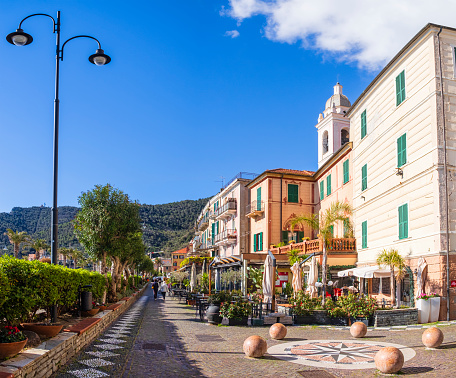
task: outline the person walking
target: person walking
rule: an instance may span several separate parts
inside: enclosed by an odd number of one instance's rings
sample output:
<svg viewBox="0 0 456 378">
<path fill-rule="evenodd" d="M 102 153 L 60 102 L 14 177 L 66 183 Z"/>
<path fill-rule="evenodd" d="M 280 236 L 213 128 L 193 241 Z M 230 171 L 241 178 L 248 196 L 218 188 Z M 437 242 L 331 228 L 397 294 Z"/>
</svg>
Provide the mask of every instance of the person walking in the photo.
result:
<svg viewBox="0 0 456 378">
<path fill-rule="evenodd" d="M 157 298 L 157 297 L 159 286 L 157 279 L 153 282 L 152 286 L 154 293 L 154 300 L 158 299 Z"/>
<path fill-rule="evenodd" d="M 163 298 L 163 300 L 165 300 L 166 292 L 167 294 L 169 290 L 168 288 L 168 284 L 164 281 L 163 281 L 160 287 L 160 292 Z"/>
</svg>

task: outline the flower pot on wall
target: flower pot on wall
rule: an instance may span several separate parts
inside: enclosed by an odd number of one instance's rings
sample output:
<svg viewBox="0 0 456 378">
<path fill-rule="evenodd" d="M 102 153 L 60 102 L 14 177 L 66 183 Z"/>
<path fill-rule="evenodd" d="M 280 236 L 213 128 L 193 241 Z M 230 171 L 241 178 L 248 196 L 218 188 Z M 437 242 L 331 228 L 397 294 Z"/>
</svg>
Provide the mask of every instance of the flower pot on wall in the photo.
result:
<svg viewBox="0 0 456 378">
<path fill-rule="evenodd" d="M 22 323 L 21 326 L 24 330 L 27 330 L 32 331 L 36 333 L 41 337 L 46 338 L 51 338 L 55 336 L 60 332 L 64 325 L 60 324 L 56 324 L 48 325 L 44 324 L 28 323 Z"/>
<path fill-rule="evenodd" d="M 14 356 L 17 354 L 23 349 L 26 344 L 28 339 L 24 339 L 26 340 L 16 342 L 8 343 L 0 343 L 0 360 L 6 359 L 6 358 Z"/>
<path fill-rule="evenodd" d="M 430 302 L 430 307 L 429 322 L 436 322 L 439 320 L 440 306 L 440 297 L 433 297 L 429 299 L 428 302 Z"/>
<path fill-rule="evenodd" d="M 429 321 L 430 310 L 431 304 L 430 300 L 420 299 L 419 298 L 416 302 L 416 306 L 418 309 L 418 321 L 420 324 L 424 323 L 428 323 Z"/>
</svg>

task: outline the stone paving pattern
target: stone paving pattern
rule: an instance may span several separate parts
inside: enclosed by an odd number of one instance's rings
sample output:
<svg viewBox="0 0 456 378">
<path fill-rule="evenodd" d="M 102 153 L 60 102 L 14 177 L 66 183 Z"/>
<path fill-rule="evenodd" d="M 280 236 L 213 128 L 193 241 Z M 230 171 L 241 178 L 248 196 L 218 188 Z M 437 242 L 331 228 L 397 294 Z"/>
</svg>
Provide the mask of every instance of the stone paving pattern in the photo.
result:
<svg viewBox="0 0 456 378">
<path fill-rule="evenodd" d="M 335 340 L 352 339 L 348 329 L 335 330 L 317 327 L 296 326 L 288 327 L 287 337 L 282 341 L 273 340 L 268 336 L 269 327 L 241 327 L 211 326 L 200 321 L 192 308 L 172 298 L 154 300 L 152 291 L 149 287 L 145 294 L 148 298 L 140 319 L 133 329 L 125 344 L 126 348 L 122 358 L 112 361 L 115 365 L 102 370 L 113 377 L 297 377 L 381 377 L 380 373 L 374 369 L 358 370 L 345 370 L 327 369 L 323 371 L 319 368 L 295 364 L 266 355 L 260 359 L 247 359 L 242 350 L 243 341 L 249 336 L 256 334 L 265 338 L 269 346 L 301 340 Z M 415 377 L 456 377 L 456 324 L 441 326 L 445 336 L 444 342 L 438 350 L 426 350 L 421 341 L 422 329 L 415 328 L 384 330 L 378 329 L 370 330 L 364 340 L 400 344 L 413 348 L 417 355 L 405 363 L 401 373 Z M 63 376 L 68 376 L 69 367 L 62 367 Z M 87 350 L 95 350 L 91 344 Z M 82 358 L 83 350 L 76 360 Z M 99 341 L 106 336 L 100 335 Z"/>
</svg>

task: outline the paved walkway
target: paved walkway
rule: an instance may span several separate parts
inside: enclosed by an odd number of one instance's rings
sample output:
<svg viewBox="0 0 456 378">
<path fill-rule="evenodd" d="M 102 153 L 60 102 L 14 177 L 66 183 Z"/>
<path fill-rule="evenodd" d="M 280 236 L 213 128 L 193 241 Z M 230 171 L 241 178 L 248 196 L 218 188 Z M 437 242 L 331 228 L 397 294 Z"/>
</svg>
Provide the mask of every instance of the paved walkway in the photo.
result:
<svg viewBox="0 0 456 378">
<path fill-rule="evenodd" d="M 245 357 L 242 348 L 244 338 L 255 334 L 265 337 L 269 347 L 287 343 L 301 344 L 303 340 L 336 340 L 355 341 L 347 330 L 330 330 L 317 327 L 288 327 L 288 336 L 282 341 L 272 340 L 268 334 L 269 327 L 239 327 L 213 326 L 200 322 L 191 308 L 172 298 L 154 301 L 151 289 L 147 289 L 145 295 L 112 326 L 92 344 L 79 354 L 74 360 L 59 371 L 58 377 L 203 377 L 307 377 L 316 378 L 345 377 L 375 377 L 381 375 L 374 369 L 354 370 L 330 369 L 293 363 L 267 355 L 260 359 L 250 359 Z M 441 328 L 445 335 L 444 345 L 437 350 L 426 350 L 421 342 L 422 329 L 413 329 L 393 331 L 379 330 L 371 330 L 363 340 L 373 343 L 390 343 L 403 345 L 413 349 L 416 355 L 404 363 L 403 374 L 415 377 L 456 377 L 456 325 L 448 325 Z M 104 351 L 117 355 L 112 357 Z M 110 363 L 106 365 L 97 358 Z M 86 360 L 98 360 L 93 363 Z"/>
</svg>

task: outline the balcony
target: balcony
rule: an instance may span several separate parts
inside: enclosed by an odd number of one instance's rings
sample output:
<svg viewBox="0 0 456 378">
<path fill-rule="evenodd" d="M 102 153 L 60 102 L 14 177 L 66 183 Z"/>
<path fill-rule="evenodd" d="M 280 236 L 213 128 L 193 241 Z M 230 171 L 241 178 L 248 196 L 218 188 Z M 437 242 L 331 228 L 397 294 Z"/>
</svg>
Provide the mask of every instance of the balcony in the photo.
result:
<svg viewBox="0 0 456 378">
<path fill-rule="evenodd" d="M 259 217 L 257 216 L 262 216 L 264 213 L 265 206 L 264 201 L 254 201 L 247 205 L 246 208 L 246 216 L 250 218 Z"/>
<path fill-rule="evenodd" d="M 228 245 L 236 243 L 237 239 L 237 231 L 232 229 L 228 229 L 223 231 L 215 236 L 215 244 L 218 245 Z"/>
<path fill-rule="evenodd" d="M 209 217 L 207 212 L 199 221 L 197 226 L 197 230 L 198 232 L 202 232 L 206 230 L 209 225 Z"/>
<path fill-rule="evenodd" d="M 318 252 L 323 252 L 323 247 L 322 240 L 318 239 L 313 240 L 305 241 L 304 242 L 291 244 L 282 247 L 272 248 L 271 251 L 274 254 L 285 254 L 292 250 L 298 250 L 300 255 L 313 253 Z M 356 253 L 356 239 L 352 238 L 333 238 L 330 243 L 330 245 L 327 249 L 328 254 L 349 253 Z"/>
<path fill-rule="evenodd" d="M 236 214 L 237 208 L 237 203 L 234 199 L 234 201 L 230 201 L 226 203 L 226 204 L 219 208 L 217 210 L 215 214 L 215 219 L 220 219 L 229 218 L 231 215 Z"/>
</svg>

